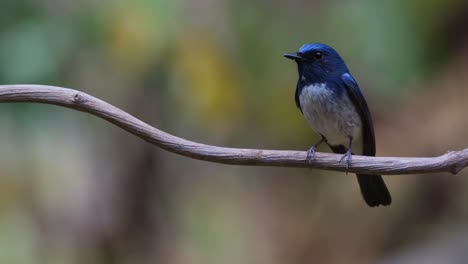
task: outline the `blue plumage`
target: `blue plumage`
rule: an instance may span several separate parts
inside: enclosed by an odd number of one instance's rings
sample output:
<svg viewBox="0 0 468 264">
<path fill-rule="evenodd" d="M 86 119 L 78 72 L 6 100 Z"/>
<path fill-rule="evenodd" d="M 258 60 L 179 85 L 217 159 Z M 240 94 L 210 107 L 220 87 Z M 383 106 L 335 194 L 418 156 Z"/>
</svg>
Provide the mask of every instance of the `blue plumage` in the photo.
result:
<svg viewBox="0 0 468 264">
<path fill-rule="evenodd" d="M 344 61 L 334 49 L 324 44 L 316 43 L 302 45 L 298 52 L 286 54 L 284 56 L 297 62 L 299 77 L 297 84 L 295 95 L 296 104 L 304 115 L 310 126 L 322 136 L 322 140 L 313 146 L 308 152 L 308 158 L 312 159 L 317 146 L 323 142 L 327 143 L 334 152 L 344 154 L 343 159 L 350 163 L 353 146 L 355 152 L 363 155 L 374 156 L 376 151 L 374 131 L 371 115 L 366 102 L 358 85 L 350 73 Z M 380 175 L 365 175 L 357 174 L 358 180 L 363 197 L 369 206 L 387 205 L 391 204 L 391 197 Z M 361 142 L 361 146 L 358 150 L 354 143 Z"/>
</svg>

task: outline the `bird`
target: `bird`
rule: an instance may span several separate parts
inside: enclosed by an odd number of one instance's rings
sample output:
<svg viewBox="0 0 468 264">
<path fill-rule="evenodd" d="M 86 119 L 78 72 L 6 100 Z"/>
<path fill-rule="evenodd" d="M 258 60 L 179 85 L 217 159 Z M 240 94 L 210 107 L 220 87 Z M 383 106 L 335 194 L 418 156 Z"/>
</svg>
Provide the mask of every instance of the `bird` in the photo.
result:
<svg viewBox="0 0 468 264">
<path fill-rule="evenodd" d="M 283 54 L 287 58 L 293 60 L 297 63 L 299 78 L 297 82 L 295 93 L 295 103 L 304 116 L 310 127 L 321 136 L 320 140 L 307 151 L 307 159 L 310 163 L 314 158 L 317 146 L 325 142 L 335 154 L 343 154 L 340 162 L 345 161 L 349 169 L 353 154 L 360 154 L 366 156 L 376 156 L 376 145 L 372 117 L 365 99 L 357 83 L 351 74 L 342 58 L 335 49 L 325 44 L 317 43 L 309 43 L 301 46 L 297 52 Z M 391 204 L 392 198 L 381 175 L 373 175 L 357 174 L 357 178 L 363 198 L 369 207 L 375 207 L 380 205 L 387 206 Z"/>
</svg>

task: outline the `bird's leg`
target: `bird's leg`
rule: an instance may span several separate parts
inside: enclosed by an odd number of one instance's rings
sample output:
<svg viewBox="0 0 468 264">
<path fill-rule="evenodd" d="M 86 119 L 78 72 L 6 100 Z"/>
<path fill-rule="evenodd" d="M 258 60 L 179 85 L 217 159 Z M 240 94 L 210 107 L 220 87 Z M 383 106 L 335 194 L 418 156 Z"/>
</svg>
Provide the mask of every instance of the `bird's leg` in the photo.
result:
<svg viewBox="0 0 468 264">
<path fill-rule="evenodd" d="M 347 164 L 346 169 L 347 169 L 346 172 L 347 174 L 350 164 L 351 166 L 352 152 L 352 137 L 349 137 L 349 145 L 347 151 L 342 157 L 340 160 L 340 164 L 343 160 L 345 160 Z"/>
<path fill-rule="evenodd" d="M 321 135 L 321 139 L 315 144 L 307 151 L 307 156 L 306 158 L 310 166 L 312 160 L 314 159 L 316 151 L 316 148 L 321 144 L 326 141 L 325 137 Z"/>
</svg>

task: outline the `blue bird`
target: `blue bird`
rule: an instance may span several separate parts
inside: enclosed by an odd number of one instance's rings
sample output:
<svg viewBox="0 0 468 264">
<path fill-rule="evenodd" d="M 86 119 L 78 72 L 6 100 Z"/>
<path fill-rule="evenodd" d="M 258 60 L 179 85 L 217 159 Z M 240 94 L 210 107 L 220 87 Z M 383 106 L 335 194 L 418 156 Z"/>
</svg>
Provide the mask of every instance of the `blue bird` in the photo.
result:
<svg viewBox="0 0 468 264">
<path fill-rule="evenodd" d="M 332 48 L 324 44 L 310 43 L 302 46 L 298 52 L 285 54 L 286 58 L 294 60 L 298 66 L 299 78 L 295 93 L 295 101 L 297 106 L 301 111 L 312 129 L 321 135 L 321 140 L 311 147 L 306 154 L 309 161 L 313 159 L 317 147 L 324 142 L 336 153 L 344 154 L 340 162 L 345 160 L 349 167 L 352 156 L 352 149 L 354 145 L 354 153 L 369 156 L 376 156 L 376 146 L 372 118 L 366 102 L 363 95 L 340 55 Z M 390 205 L 392 200 L 389 191 L 380 175 L 372 175 L 356 174 L 364 201 L 371 207 L 382 205 Z"/>
</svg>

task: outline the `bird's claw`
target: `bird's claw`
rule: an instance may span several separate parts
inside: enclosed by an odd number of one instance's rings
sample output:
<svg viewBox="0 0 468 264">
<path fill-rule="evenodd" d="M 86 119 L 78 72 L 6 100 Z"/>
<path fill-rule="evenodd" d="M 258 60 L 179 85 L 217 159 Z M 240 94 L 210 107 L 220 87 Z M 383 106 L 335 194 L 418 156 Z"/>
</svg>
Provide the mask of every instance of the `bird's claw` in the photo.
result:
<svg viewBox="0 0 468 264">
<path fill-rule="evenodd" d="M 341 158 L 339 162 L 340 164 L 344 159 L 346 162 L 346 173 L 348 173 L 348 170 L 351 164 L 352 156 L 352 155 L 351 151 L 347 151 Z"/>
<path fill-rule="evenodd" d="M 316 147 L 314 146 L 312 146 L 307 152 L 307 154 L 306 159 L 309 165 L 311 165 L 313 160 L 314 160 L 316 151 Z"/>
</svg>

